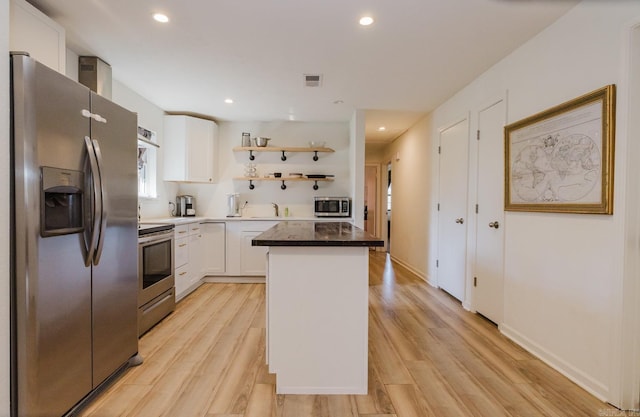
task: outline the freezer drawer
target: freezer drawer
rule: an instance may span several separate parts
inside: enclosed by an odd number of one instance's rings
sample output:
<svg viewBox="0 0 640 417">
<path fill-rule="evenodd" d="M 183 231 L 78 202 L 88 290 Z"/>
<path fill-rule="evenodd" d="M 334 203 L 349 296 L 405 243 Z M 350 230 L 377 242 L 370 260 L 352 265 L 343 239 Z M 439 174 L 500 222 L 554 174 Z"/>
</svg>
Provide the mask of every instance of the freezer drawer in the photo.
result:
<svg viewBox="0 0 640 417">
<path fill-rule="evenodd" d="M 138 309 L 138 333 L 140 337 L 142 335 L 168 315 L 175 310 L 175 291 L 173 287 L 171 289 L 163 293 Z"/>
</svg>

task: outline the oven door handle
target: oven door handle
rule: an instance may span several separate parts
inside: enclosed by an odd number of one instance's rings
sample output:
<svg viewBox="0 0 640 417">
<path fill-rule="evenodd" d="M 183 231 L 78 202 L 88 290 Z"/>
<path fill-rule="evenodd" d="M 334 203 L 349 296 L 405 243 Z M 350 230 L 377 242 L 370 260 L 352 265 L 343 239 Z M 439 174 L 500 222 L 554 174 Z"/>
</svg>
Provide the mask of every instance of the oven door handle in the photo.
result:
<svg viewBox="0 0 640 417">
<path fill-rule="evenodd" d="M 172 232 L 165 234 L 161 235 L 157 235 L 145 237 L 139 237 L 138 239 L 138 243 L 143 246 L 148 243 L 157 243 L 163 241 L 169 240 L 173 240 L 173 232 Z"/>
</svg>

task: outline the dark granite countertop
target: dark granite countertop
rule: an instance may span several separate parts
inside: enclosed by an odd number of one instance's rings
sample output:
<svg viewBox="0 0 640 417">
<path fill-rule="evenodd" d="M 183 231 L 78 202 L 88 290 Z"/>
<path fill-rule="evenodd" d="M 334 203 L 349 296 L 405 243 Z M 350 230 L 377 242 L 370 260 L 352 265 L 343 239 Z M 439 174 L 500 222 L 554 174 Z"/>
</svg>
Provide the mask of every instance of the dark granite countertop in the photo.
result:
<svg viewBox="0 0 640 417">
<path fill-rule="evenodd" d="M 308 221 L 283 221 L 252 239 L 252 246 L 354 246 L 358 247 L 369 246 L 384 246 L 384 241 L 373 237 L 363 230 L 347 222 L 324 222 Z"/>
</svg>

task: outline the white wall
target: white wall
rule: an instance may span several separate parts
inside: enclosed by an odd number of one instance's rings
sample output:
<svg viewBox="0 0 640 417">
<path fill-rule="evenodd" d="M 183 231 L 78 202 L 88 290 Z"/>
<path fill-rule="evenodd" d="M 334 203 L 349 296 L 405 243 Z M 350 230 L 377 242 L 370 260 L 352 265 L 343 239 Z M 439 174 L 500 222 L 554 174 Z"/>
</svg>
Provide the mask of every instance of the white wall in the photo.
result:
<svg viewBox="0 0 640 417">
<path fill-rule="evenodd" d="M 373 162 L 380 163 L 382 174 L 380 195 L 384 197 L 384 206 L 380 213 L 386 213 L 386 198 L 388 177 L 386 164 L 390 161 L 392 165 L 392 185 L 393 189 L 391 217 L 391 255 L 393 259 L 410 269 L 425 280 L 432 282 L 432 277 L 428 275 L 428 258 L 425 254 L 429 253 L 432 247 L 429 237 L 430 233 L 429 225 L 436 223 L 430 218 L 433 214 L 429 209 L 433 197 L 429 191 L 433 174 L 431 167 L 433 157 L 430 139 L 432 128 L 431 116 L 428 116 L 420 120 L 403 134 L 383 149 L 369 152 L 366 163 Z M 380 230 L 386 231 L 386 216 L 380 216 Z"/>
<path fill-rule="evenodd" d="M 352 180 L 351 186 L 352 208 L 352 215 L 354 219 L 354 223 L 357 227 L 364 228 L 364 198 L 365 182 L 364 175 L 365 153 L 365 114 L 364 110 L 356 110 L 353 115 L 350 123 L 349 158 L 350 173 Z"/>
<path fill-rule="evenodd" d="M 628 139 L 626 127 L 619 111 L 617 120 L 614 212 L 613 216 L 507 212 L 505 219 L 505 299 L 504 320 L 500 327 L 504 333 L 535 353 L 600 398 L 619 404 L 620 393 L 617 382 L 624 366 L 618 362 L 621 336 L 619 308 L 622 304 L 625 209 L 625 151 Z M 432 149 L 437 147 L 437 130 L 459 115 L 471 111 L 472 116 L 486 102 L 502 95 L 508 89 L 508 121 L 513 122 L 606 85 L 616 83 L 620 91 L 627 88 L 624 81 L 624 45 L 631 23 L 640 19 L 640 2 L 595 2 L 585 1 L 477 79 L 433 112 Z M 429 273 L 435 274 L 435 260 L 430 254 Z M 476 178 L 472 169 L 470 189 L 474 188 Z M 437 187 L 432 182 L 431 195 L 437 197 Z M 437 164 L 437 154 L 432 154 L 431 164 Z M 436 228 L 435 219 L 430 228 Z"/>
<path fill-rule="evenodd" d="M 174 183 L 166 182 L 162 180 L 162 174 L 164 166 L 164 150 L 163 121 L 164 111 L 117 80 L 113 80 L 112 100 L 116 103 L 138 114 L 138 125 L 150 130 L 155 131 L 157 135 L 157 143 L 161 146 L 157 151 L 157 190 L 158 194 L 157 198 L 141 198 L 139 202 L 141 210 L 141 218 L 148 218 L 169 217 L 168 201 L 175 201 L 178 186 Z"/>
<path fill-rule="evenodd" d="M 280 122 L 218 122 L 218 157 L 214 160 L 218 163 L 219 182 L 215 184 L 179 184 L 178 194 L 187 194 L 196 196 L 197 216 L 223 217 L 227 215 L 226 193 L 240 193 L 242 202 L 249 201 L 244 214 L 259 216 L 272 215 L 274 211 L 271 205 L 272 201 L 280 206 L 280 215 L 284 216 L 284 208 L 288 207 L 291 216 L 304 217 L 313 215 L 313 196 L 351 196 L 351 177 L 349 165 L 349 124 L 342 122 L 327 123 L 282 121 Z M 318 182 L 319 190 L 313 190 L 313 182 L 286 182 L 287 189 L 282 191 L 280 182 L 264 181 L 255 181 L 255 190 L 249 190 L 249 182 L 233 179 L 244 176 L 245 165 L 250 162 L 248 152 L 234 152 L 233 148 L 241 145 L 242 132 L 251 132 L 251 137 L 262 136 L 271 138 L 270 146 L 308 147 L 308 141 L 324 141 L 327 147 L 334 149 L 335 153 L 320 153 L 318 161 L 312 161 L 313 153 L 287 153 L 287 161 L 280 161 L 281 153 L 273 152 L 254 152 L 259 177 L 272 172 L 314 174 L 335 174 L 335 182 Z"/>
<path fill-rule="evenodd" d="M 640 228 L 640 194 L 638 190 L 637 179 L 640 175 L 640 166 L 637 162 L 640 155 L 640 142 L 636 140 L 629 140 L 626 149 L 626 192 L 625 196 L 626 208 L 626 220 L 624 225 L 625 243 L 625 267 L 623 277 L 623 286 L 618 290 L 622 293 L 623 301 L 617 311 L 621 316 L 619 332 L 622 336 L 621 349 L 613 359 L 623 367 L 622 376 L 619 380 L 619 384 L 614 391 L 620 392 L 621 404 L 629 404 L 629 407 L 639 409 L 640 378 L 638 374 L 640 370 L 640 343 L 636 343 L 640 334 L 640 301 L 640 280 L 637 279 L 640 274 Z M 640 18 L 630 32 L 625 46 L 629 71 L 625 78 L 629 87 L 618 92 L 619 102 L 619 115 L 627 124 L 627 138 L 640 138 L 640 119 L 636 115 L 640 106 Z"/>
<path fill-rule="evenodd" d="M 9 221 L 10 201 L 8 197 L 0 207 L 0 276 L 4 278 L 0 279 L 0 376 L 0 415 L 8 416 L 10 412 L 10 381 L 9 376 L 10 370 L 9 366 L 10 362 L 10 316 L 9 312 L 10 294 L 10 237 Z M 0 125 L 0 166 L 4 167 L 0 172 L 0 195 L 9 195 L 10 189 L 10 173 L 8 168 L 10 164 L 10 155 L 9 98 L 9 62 L 8 58 L 9 44 L 9 0 L 0 0 L 0 51 L 4 51 L 4 59 L 0 61 Z"/>
</svg>

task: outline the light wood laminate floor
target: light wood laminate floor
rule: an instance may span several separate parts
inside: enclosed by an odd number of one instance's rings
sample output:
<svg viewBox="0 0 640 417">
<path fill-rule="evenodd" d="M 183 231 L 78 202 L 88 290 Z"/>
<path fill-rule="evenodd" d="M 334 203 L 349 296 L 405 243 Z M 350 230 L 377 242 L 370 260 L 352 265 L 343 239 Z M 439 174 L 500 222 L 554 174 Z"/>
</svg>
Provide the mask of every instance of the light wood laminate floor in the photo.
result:
<svg viewBox="0 0 640 417">
<path fill-rule="evenodd" d="M 405 269 L 392 263 L 384 253 L 371 254 L 370 267 L 369 369 L 369 392 L 367 396 L 275 395 L 275 375 L 269 374 L 265 362 L 265 289 L 263 284 L 205 284 L 178 305 L 176 311 L 140 339 L 140 351 L 145 364 L 129 370 L 82 412 L 82 416 L 189 417 L 351 417 L 568 416 L 625 415 L 595 398 L 500 334 L 494 325 L 476 315 L 463 310 L 461 304 L 445 293 L 428 285 Z M 331 300 L 327 300 L 327 308 L 331 308 Z"/>
</svg>

